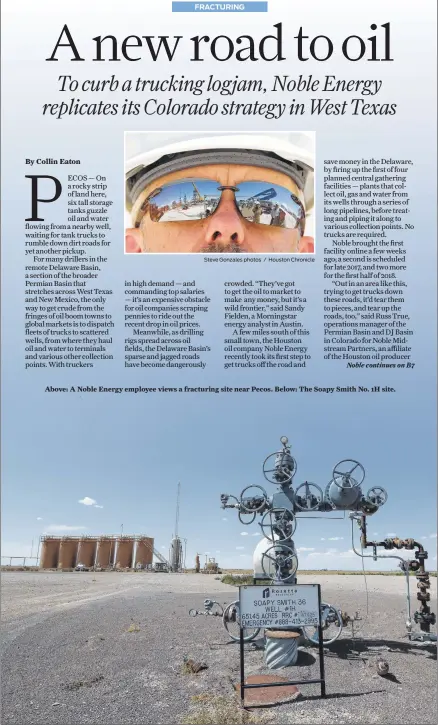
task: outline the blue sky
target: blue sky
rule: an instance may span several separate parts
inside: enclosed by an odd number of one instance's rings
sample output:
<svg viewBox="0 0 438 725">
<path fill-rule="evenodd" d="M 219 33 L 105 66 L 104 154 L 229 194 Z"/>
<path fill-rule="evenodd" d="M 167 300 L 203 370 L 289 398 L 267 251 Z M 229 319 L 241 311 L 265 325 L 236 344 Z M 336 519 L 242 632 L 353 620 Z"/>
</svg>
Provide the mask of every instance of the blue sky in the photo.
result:
<svg viewBox="0 0 438 725">
<path fill-rule="evenodd" d="M 257 523 L 245 527 L 237 521 L 236 511 L 220 509 L 220 493 L 238 494 L 247 485 L 260 484 L 271 494 L 275 487 L 262 479 L 263 458 L 279 447 L 279 436 L 288 434 L 298 465 L 295 484 L 307 479 L 326 487 L 334 463 L 345 457 L 357 457 L 364 464 L 368 474 L 364 486 L 384 485 L 390 494 L 386 505 L 369 520 L 369 535 L 383 537 L 391 534 L 420 538 L 431 553 L 430 566 L 435 569 L 436 532 L 429 500 L 416 497 L 414 514 L 408 498 L 412 493 L 412 480 L 426 478 L 432 441 L 424 439 L 416 462 L 400 453 L 399 439 L 403 426 L 395 421 L 394 412 L 374 403 L 369 412 L 377 422 L 375 431 L 386 439 L 368 446 L 369 426 L 366 418 L 353 418 L 345 429 L 330 424 L 333 401 L 316 398 L 296 403 L 292 410 L 284 396 L 246 394 L 174 394 L 122 395 L 100 393 L 52 395 L 35 392 L 30 408 L 37 411 L 44 405 L 44 425 L 22 424 L 19 411 L 9 411 L 7 433 L 4 439 L 3 555 L 30 555 L 31 542 L 43 532 L 100 534 L 121 532 L 152 535 L 157 545 L 166 554 L 174 526 L 177 485 L 181 481 L 180 536 L 187 538 L 187 563 L 192 566 L 196 553 L 215 556 L 222 566 L 251 567 L 251 553 L 260 537 Z M 319 520 L 300 520 L 294 537 L 301 568 L 360 569 L 361 561 L 351 553 L 351 521 L 333 519 L 334 514 Z M 387 561 L 370 564 L 370 568 L 394 568 Z"/>
</svg>

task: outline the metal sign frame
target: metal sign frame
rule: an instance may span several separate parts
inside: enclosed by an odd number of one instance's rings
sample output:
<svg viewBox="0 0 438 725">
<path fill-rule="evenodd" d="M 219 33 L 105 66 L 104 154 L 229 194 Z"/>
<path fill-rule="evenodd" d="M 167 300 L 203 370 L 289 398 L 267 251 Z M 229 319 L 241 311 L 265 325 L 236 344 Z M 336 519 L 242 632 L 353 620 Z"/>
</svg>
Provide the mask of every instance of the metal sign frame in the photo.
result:
<svg viewBox="0 0 438 725">
<path fill-rule="evenodd" d="M 245 645 L 241 616 L 240 619 L 240 692 L 241 703 L 244 708 L 245 704 L 244 699 L 245 694 L 245 690 L 272 687 L 277 687 L 295 685 L 320 684 L 321 692 L 321 698 L 326 698 L 326 689 L 323 634 L 321 616 L 321 587 L 319 584 L 311 585 L 303 585 L 285 584 L 283 583 L 271 584 L 271 586 L 289 586 L 293 588 L 297 586 L 316 586 L 318 594 L 318 635 L 319 641 L 318 645 L 319 661 L 320 678 L 316 679 L 300 680 L 292 680 L 284 682 L 277 682 L 254 684 L 245 684 L 245 652 L 244 643 Z M 239 587 L 239 603 L 240 601 L 240 590 L 243 586 Z M 250 707 L 258 707 L 259 705 L 255 704 Z"/>
</svg>

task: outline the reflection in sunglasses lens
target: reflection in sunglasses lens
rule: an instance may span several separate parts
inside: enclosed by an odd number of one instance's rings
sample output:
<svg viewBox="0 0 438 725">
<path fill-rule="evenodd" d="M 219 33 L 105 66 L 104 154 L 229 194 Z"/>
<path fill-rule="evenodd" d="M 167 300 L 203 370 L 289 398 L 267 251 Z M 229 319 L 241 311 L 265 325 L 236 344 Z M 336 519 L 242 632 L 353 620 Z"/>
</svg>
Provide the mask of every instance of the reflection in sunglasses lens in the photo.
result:
<svg viewBox="0 0 438 725">
<path fill-rule="evenodd" d="M 218 188 L 218 182 L 201 179 L 194 179 L 174 183 L 162 187 L 157 194 L 150 198 L 149 214 L 153 221 L 194 221 L 208 217 L 218 206 L 221 194 Z"/>
<path fill-rule="evenodd" d="M 188 179 L 158 188 L 149 197 L 149 213 L 152 221 L 172 222 L 195 221 L 208 218 L 217 210 L 222 194 L 222 189 L 217 181 L 202 179 Z M 301 202 L 287 188 L 259 181 L 255 182 L 246 181 L 241 183 L 234 189 L 236 205 L 246 221 L 258 224 L 294 229 L 299 227 L 303 234 L 305 213 Z"/>
</svg>

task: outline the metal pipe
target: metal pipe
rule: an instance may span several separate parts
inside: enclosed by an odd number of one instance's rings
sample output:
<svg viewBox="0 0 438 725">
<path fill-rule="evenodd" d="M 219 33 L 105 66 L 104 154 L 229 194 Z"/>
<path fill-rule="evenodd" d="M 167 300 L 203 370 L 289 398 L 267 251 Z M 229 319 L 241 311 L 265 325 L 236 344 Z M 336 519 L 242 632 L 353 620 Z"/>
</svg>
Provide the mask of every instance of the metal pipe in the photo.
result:
<svg viewBox="0 0 438 725">
<path fill-rule="evenodd" d="M 183 565 L 185 571 L 186 569 L 186 558 L 187 542 L 187 538 L 184 538 L 184 558 Z"/>
<path fill-rule="evenodd" d="M 403 564 L 402 569 L 405 574 L 406 584 L 407 616 L 406 627 L 409 633 L 411 632 L 412 628 L 410 594 L 410 589 L 409 570 L 406 569 L 405 564 L 405 559 L 396 555 L 389 555 L 387 556 L 375 554 L 371 555 L 366 555 L 357 551 L 355 547 L 354 536 L 354 520 L 358 518 L 353 515 L 351 516 L 352 532 L 352 549 L 354 553 L 363 559 L 370 558 L 374 560 L 378 558 L 386 559 L 391 558 L 399 560 Z"/>
<path fill-rule="evenodd" d="M 300 515 L 296 515 L 295 518 L 300 519 L 298 518 L 307 519 L 323 519 L 327 521 L 328 520 L 345 520 L 345 516 L 339 517 L 331 517 L 329 518 L 325 516 L 316 516 Z"/>
</svg>

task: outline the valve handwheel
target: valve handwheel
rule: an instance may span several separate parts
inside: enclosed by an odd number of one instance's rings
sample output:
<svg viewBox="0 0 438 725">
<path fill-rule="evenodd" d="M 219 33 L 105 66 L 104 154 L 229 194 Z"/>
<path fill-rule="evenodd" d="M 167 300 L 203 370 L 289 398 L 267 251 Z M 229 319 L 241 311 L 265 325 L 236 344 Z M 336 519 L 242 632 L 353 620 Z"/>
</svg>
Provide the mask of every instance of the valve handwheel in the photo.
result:
<svg viewBox="0 0 438 725">
<path fill-rule="evenodd" d="M 265 479 L 274 484 L 284 484 L 290 482 L 295 474 L 297 469 L 297 463 L 288 450 L 272 453 L 266 458 L 263 464 L 263 472 Z M 275 463 L 269 459 L 275 458 Z"/>
<path fill-rule="evenodd" d="M 324 496 L 321 488 L 317 485 L 306 481 L 295 489 L 295 504 L 298 509 L 302 511 L 313 511 L 318 509 L 323 500 Z M 302 489 L 306 489 L 304 495 L 299 496 L 298 492 Z M 302 498 L 305 500 L 301 503 Z"/>
<path fill-rule="evenodd" d="M 335 466 L 332 473 L 333 481 L 339 488 L 354 488 L 359 487 L 365 478 L 365 469 L 359 462 L 353 459 L 344 459 Z M 338 479 L 341 479 L 340 483 Z"/>
<path fill-rule="evenodd" d="M 252 513 L 243 511 L 239 511 L 238 516 L 239 521 L 244 525 L 248 525 L 252 524 L 255 520 L 256 516 L 256 512 Z M 250 516 L 249 520 L 243 517 Z"/>
<path fill-rule="evenodd" d="M 341 613 L 332 605 L 325 603 L 321 603 L 321 623 L 323 634 L 323 644 L 328 645 L 336 641 L 342 633 L 343 627 L 343 623 Z M 317 626 L 307 625 L 302 628 L 303 634 L 312 644 L 319 645 L 319 634 Z"/>
<path fill-rule="evenodd" d="M 256 485 L 250 485 L 245 488 L 241 493 L 240 498 L 240 508 L 241 512 L 245 514 L 249 514 L 256 513 L 261 511 L 265 508 L 267 501 L 267 494 L 265 490 L 260 486 Z M 244 493 L 251 489 L 257 489 L 262 492 L 263 500 L 256 505 L 249 505 L 250 501 L 260 497 L 254 495 L 245 497 L 245 503 L 244 500 Z"/>
<path fill-rule="evenodd" d="M 386 503 L 388 496 L 387 491 L 382 487 L 377 486 L 370 488 L 365 497 L 373 504 L 380 507 Z"/>
<path fill-rule="evenodd" d="M 261 564 L 263 572 L 267 578 L 273 581 L 281 581 L 285 582 L 295 575 L 298 568 L 298 559 L 294 550 L 290 547 L 283 544 L 280 545 L 276 543 L 265 551 L 262 555 L 262 559 Z M 274 574 L 271 572 L 274 566 Z"/>
<path fill-rule="evenodd" d="M 295 531 L 297 522 L 293 513 L 285 508 L 274 508 L 264 514 L 260 524 L 263 534 L 269 541 L 280 543 L 289 539 L 292 537 Z M 275 540 L 275 533 L 279 537 Z"/>
<path fill-rule="evenodd" d="M 225 609 L 223 616 L 223 625 L 228 634 L 233 641 L 239 641 L 240 637 L 240 604 L 238 599 L 237 601 L 231 602 Z M 249 628 L 243 627 L 243 638 L 246 643 L 256 638 L 260 631 L 260 628 Z"/>
</svg>

